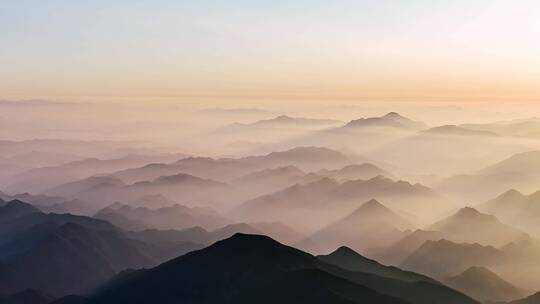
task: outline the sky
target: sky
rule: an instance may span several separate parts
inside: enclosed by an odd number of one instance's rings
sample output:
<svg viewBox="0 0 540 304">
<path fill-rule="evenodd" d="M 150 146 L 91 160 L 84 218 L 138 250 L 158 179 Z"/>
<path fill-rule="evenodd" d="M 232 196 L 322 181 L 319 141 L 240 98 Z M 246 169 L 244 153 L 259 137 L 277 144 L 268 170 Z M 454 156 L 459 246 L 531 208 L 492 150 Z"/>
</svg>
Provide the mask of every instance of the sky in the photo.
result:
<svg viewBox="0 0 540 304">
<path fill-rule="evenodd" d="M 175 102 L 208 97 L 231 104 L 252 98 L 264 98 L 272 100 L 297 99 L 306 102 L 329 99 L 404 101 L 540 101 L 540 2 L 531 0 L 373 0 L 294 1 L 268 0 L 194 0 L 172 1 L 103 0 L 84 1 L 47 0 L 0 0 L 0 99 L 46 98 L 71 101 L 86 100 L 135 100 L 146 104 L 160 100 Z"/>
</svg>

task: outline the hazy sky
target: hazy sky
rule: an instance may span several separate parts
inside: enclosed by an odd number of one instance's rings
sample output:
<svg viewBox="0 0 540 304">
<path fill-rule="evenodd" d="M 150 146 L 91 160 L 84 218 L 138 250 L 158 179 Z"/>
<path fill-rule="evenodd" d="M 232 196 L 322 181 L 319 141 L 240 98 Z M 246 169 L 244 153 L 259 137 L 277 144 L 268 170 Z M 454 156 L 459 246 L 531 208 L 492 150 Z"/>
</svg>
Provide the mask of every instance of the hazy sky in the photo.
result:
<svg viewBox="0 0 540 304">
<path fill-rule="evenodd" d="M 141 100 L 165 97 L 173 99 L 194 96 L 302 96 L 306 98 L 344 97 L 377 100 L 540 100 L 540 2 L 533 0 L 498 1 L 494 0 L 403 0 L 346 1 L 342 0 L 278 1 L 246 0 L 122 1 L 1 0 L 0 13 L 0 98 L 65 98 L 75 100 L 85 97 L 106 98 L 137 98 Z"/>
</svg>

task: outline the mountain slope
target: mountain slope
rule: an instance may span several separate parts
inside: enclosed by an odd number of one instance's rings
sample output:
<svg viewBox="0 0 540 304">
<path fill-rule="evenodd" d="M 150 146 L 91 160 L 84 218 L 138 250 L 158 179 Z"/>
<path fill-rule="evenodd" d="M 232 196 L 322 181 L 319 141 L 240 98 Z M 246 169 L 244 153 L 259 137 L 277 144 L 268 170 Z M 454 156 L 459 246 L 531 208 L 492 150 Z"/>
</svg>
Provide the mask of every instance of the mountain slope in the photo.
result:
<svg viewBox="0 0 540 304">
<path fill-rule="evenodd" d="M 453 215 L 442 220 L 428 227 L 429 230 L 438 231 L 444 233 L 447 239 L 459 242 L 472 243 L 477 242 L 483 245 L 489 245 L 497 247 L 503 246 L 509 243 L 514 242 L 526 236 L 526 234 L 519 230 L 502 223 L 494 216 L 481 213 L 474 208 L 466 207 L 461 209 Z"/>
<path fill-rule="evenodd" d="M 306 253 L 280 244 L 267 237 L 262 236 L 237 234 L 226 240 L 220 241 L 207 248 L 190 253 L 148 270 L 135 271 L 114 281 L 89 297 L 88 303 L 179 303 L 259 303 L 412 303 L 434 303 L 432 299 L 437 299 L 437 303 L 476 303 L 469 298 L 446 287 L 425 282 L 411 283 L 360 272 L 353 272 L 329 265 Z"/>
<path fill-rule="evenodd" d="M 155 209 L 151 209 L 143 207 L 134 208 L 126 205 L 117 206 L 114 208 L 105 208 L 99 211 L 94 217 L 108 221 L 117 226 L 123 229 L 130 230 L 141 230 L 151 228 L 164 230 L 169 229 L 183 229 L 196 226 L 200 226 L 207 229 L 215 229 L 231 223 L 230 220 L 224 218 L 214 211 L 208 208 L 192 207 L 188 207 L 177 204 L 171 206 Z"/>
<path fill-rule="evenodd" d="M 403 261 L 399 266 L 400 268 L 424 274 L 434 278 L 442 278 L 459 274 L 472 266 L 490 266 L 499 264 L 504 261 L 505 255 L 503 252 L 493 247 L 486 246 L 482 246 L 478 244 L 457 244 L 444 239 L 437 241 L 427 241 Z"/>
<path fill-rule="evenodd" d="M 360 119 L 353 120 L 346 124 L 343 128 L 355 128 L 378 127 L 387 127 L 405 129 L 415 129 L 419 130 L 427 127 L 424 123 L 418 122 L 402 116 L 395 112 L 392 112 L 380 117 L 360 118 Z"/>
<path fill-rule="evenodd" d="M 332 250 L 338 247 L 342 244 L 357 250 L 363 251 L 370 247 L 377 247 L 390 244 L 403 237 L 403 232 L 408 229 L 412 229 L 413 225 L 408 222 L 383 205 L 375 200 L 370 200 L 345 217 L 334 222 L 310 236 L 309 239 L 317 244 L 318 248 L 328 249 Z"/>
<path fill-rule="evenodd" d="M 423 281 L 433 283 L 439 283 L 428 277 L 412 272 L 402 270 L 396 267 L 383 265 L 374 260 L 369 259 L 346 247 L 340 247 L 335 251 L 328 255 L 321 255 L 316 257 L 322 261 L 334 265 L 347 270 L 356 271 L 373 274 L 384 277 L 396 279 L 409 282 L 421 282 Z"/>
<path fill-rule="evenodd" d="M 462 273 L 453 277 L 447 278 L 442 282 L 446 285 L 462 292 L 482 302 L 491 301 L 507 301 L 517 299 L 523 296 L 523 293 L 519 289 L 502 279 L 496 274 L 484 267 L 471 267 Z"/>
<path fill-rule="evenodd" d="M 540 219 L 540 191 L 538 191 L 528 195 L 523 194 L 518 191 L 511 189 L 495 198 L 477 206 L 478 209 L 489 214 L 493 214 L 505 222 L 540 236 L 540 225 L 537 224 Z"/>
<path fill-rule="evenodd" d="M 394 181 L 380 176 L 367 180 L 357 180 L 340 183 L 334 180 L 326 178 L 302 185 L 298 184 L 277 192 L 259 197 L 246 201 L 230 212 L 230 217 L 235 217 L 243 221 L 282 221 L 287 223 L 302 232 L 312 233 L 331 223 L 340 219 L 354 211 L 359 207 L 359 201 L 366 201 L 371 199 L 384 200 L 390 208 L 396 207 L 401 211 L 405 211 L 419 216 L 428 218 L 446 208 L 442 198 L 438 196 L 429 189 L 419 184 L 413 184 L 403 181 Z"/>
</svg>

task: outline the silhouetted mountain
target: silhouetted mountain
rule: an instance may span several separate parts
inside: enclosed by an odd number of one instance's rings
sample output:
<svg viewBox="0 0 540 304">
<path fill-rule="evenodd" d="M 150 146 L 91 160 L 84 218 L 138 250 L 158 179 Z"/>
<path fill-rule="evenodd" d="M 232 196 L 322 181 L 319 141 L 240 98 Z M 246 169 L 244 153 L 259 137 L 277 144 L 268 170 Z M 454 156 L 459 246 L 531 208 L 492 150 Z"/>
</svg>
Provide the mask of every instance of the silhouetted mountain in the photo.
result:
<svg viewBox="0 0 540 304">
<path fill-rule="evenodd" d="M 505 301 L 514 300 L 524 296 L 523 292 L 516 287 L 500 278 L 499 276 L 488 269 L 484 267 L 471 267 L 462 273 L 453 277 L 448 278 L 443 281 L 445 285 L 446 285 L 462 292 L 481 302 L 492 301 Z"/>
<path fill-rule="evenodd" d="M 10 295 L 4 296 L 0 296 L 0 304 L 47 304 L 51 302 L 54 298 L 51 296 L 36 290 L 32 289 L 26 289 L 19 292 Z"/>
<path fill-rule="evenodd" d="M 391 278 L 409 282 L 423 282 L 438 283 L 438 282 L 428 277 L 412 272 L 402 270 L 396 267 L 383 265 L 374 260 L 369 259 L 346 247 L 340 247 L 335 251 L 328 255 L 324 255 L 316 256 L 322 261 L 339 267 L 348 270 L 374 274 L 379 276 Z"/>
<path fill-rule="evenodd" d="M 525 233 L 517 229 L 501 223 L 495 216 L 484 214 L 479 212 L 473 208 L 467 207 L 461 209 L 453 215 L 442 220 L 430 226 L 429 230 L 439 231 L 445 234 L 445 238 L 453 241 L 469 243 L 477 242 L 484 245 L 489 245 L 499 247 L 520 239 L 524 237 Z"/>
<path fill-rule="evenodd" d="M 18 236 L 16 242 L 26 244 L 29 248 L 23 251 L 3 259 L 0 268 L 0 284 L 5 289 L 15 291 L 25 288 L 34 288 L 58 296 L 74 293 L 80 293 L 92 288 L 109 279 L 122 270 L 130 268 L 138 268 L 151 265 L 155 263 L 151 258 L 146 256 L 137 248 L 137 244 L 125 238 L 119 233 L 115 231 L 106 231 L 92 230 L 71 222 L 55 227 L 38 227 L 49 230 L 45 233 L 37 231 L 25 232 L 24 237 Z"/>
<path fill-rule="evenodd" d="M 395 112 L 391 112 L 383 116 L 379 117 L 362 118 L 355 120 L 353 120 L 346 124 L 343 128 L 353 128 L 376 127 L 388 127 L 404 129 L 415 129 L 419 130 L 427 127 L 424 123 L 418 122 L 402 116 Z"/>
<path fill-rule="evenodd" d="M 114 281 L 88 297 L 87 303 L 176 303 L 180 300 L 184 303 L 346 303 L 433 303 L 433 299 L 437 299 L 438 303 L 476 303 L 471 299 L 442 285 L 425 282 L 407 282 L 366 273 L 348 271 L 325 263 L 310 255 L 296 249 L 282 245 L 265 236 L 247 235 L 237 234 L 226 240 L 220 241 L 207 248 L 187 254 L 151 269 L 132 272 Z"/>
<path fill-rule="evenodd" d="M 408 222 L 383 205 L 375 200 L 370 200 L 348 215 L 329 225 L 310 236 L 309 239 L 316 244 L 318 248 L 329 249 L 331 250 L 342 245 L 348 246 L 356 250 L 363 251 L 370 247 L 377 247 L 387 245 L 392 243 L 404 236 L 403 232 L 408 229 L 412 229 L 413 225 Z"/>
<path fill-rule="evenodd" d="M 415 251 L 400 264 L 400 268 L 424 274 L 436 278 L 443 278 L 456 275 L 473 266 L 484 266 L 488 267 L 495 264 L 500 264 L 505 258 L 505 254 L 501 251 L 493 247 L 476 244 L 457 244 L 444 239 L 437 241 L 427 241 Z"/>
<path fill-rule="evenodd" d="M 14 200 L 7 202 L 0 207 L 0 222 L 11 220 L 15 218 L 34 213 L 40 213 L 41 211 L 31 205 L 21 201 L 17 200 Z"/>
<path fill-rule="evenodd" d="M 502 194 L 497 197 L 478 206 L 478 209 L 482 211 L 496 216 L 506 223 L 512 224 L 524 230 L 540 236 L 540 225 L 537 224 L 540 219 L 540 190 L 529 195 L 525 195 L 513 189 Z"/>
</svg>

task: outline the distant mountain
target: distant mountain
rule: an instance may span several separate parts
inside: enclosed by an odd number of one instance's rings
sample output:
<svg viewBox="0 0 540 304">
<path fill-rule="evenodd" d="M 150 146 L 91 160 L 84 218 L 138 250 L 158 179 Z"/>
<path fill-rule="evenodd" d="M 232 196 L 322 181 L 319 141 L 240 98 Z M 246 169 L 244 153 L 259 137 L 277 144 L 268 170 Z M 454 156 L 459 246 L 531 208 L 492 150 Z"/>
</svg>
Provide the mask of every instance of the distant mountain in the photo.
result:
<svg viewBox="0 0 540 304">
<path fill-rule="evenodd" d="M 180 173 L 174 175 L 166 176 L 162 176 L 150 181 L 138 182 L 128 185 L 122 185 L 118 186 L 110 184 L 79 193 L 75 196 L 80 200 L 92 202 L 99 209 L 107 206 L 115 202 L 132 201 L 144 196 L 155 195 L 162 195 L 166 197 L 174 197 L 177 201 L 190 202 L 193 206 L 200 205 L 211 204 L 217 207 L 221 207 L 219 203 L 228 201 L 236 198 L 237 192 L 234 188 L 226 184 L 212 180 L 200 178 L 189 174 Z"/>
<path fill-rule="evenodd" d="M 531 151 L 515 154 L 510 157 L 488 167 L 482 170 L 483 173 L 505 172 L 507 173 L 514 172 L 518 172 L 522 174 L 525 174 L 536 177 L 540 177 L 540 173 L 538 171 L 540 168 L 540 150 Z"/>
<path fill-rule="evenodd" d="M 76 161 L 56 166 L 39 168 L 33 169 L 10 178 L 11 182 L 5 189 L 10 192 L 17 193 L 22 192 L 39 193 L 60 185 L 66 183 L 78 180 L 95 175 L 101 175 L 132 167 L 136 167 L 155 162 L 165 161 L 168 162 L 174 161 L 184 157 L 186 155 L 168 155 L 154 156 L 131 155 L 116 159 L 101 159 L 93 158 Z"/>
<path fill-rule="evenodd" d="M 346 247 L 340 247 L 335 251 L 327 255 L 316 256 L 322 261 L 334 265 L 347 270 L 369 273 L 384 277 L 396 279 L 408 282 L 428 282 L 437 284 L 438 282 L 428 277 L 412 272 L 402 270 L 396 267 L 383 265 L 374 260 L 369 259 Z"/>
<path fill-rule="evenodd" d="M 428 227 L 428 230 L 438 231 L 445 234 L 445 238 L 459 242 L 472 243 L 477 242 L 484 245 L 489 245 L 499 247 L 518 240 L 526 236 L 524 232 L 502 223 L 494 216 L 481 213 L 475 209 L 470 207 L 466 207 L 461 209 L 453 215 L 442 220 Z"/>
<path fill-rule="evenodd" d="M 493 132 L 503 135 L 517 137 L 540 138 L 540 119 L 536 117 L 532 118 L 522 119 L 506 121 L 497 122 L 493 123 L 475 124 L 466 124 L 460 125 L 466 128 L 475 130 Z"/>
<path fill-rule="evenodd" d="M 483 131 L 473 130 L 458 126 L 454 125 L 443 125 L 445 126 L 440 126 L 428 129 L 423 132 L 434 134 L 454 135 L 459 136 L 499 136 L 495 133 L 487 131 Z"/>
<path fill-rule="evenodd" d="M 463 174 L 452 176 L 440 182 L 436 187 L 437 190 L 470 199 L 476 201 L 485 201 L 493 197 L 493 193 L 502 193 L 510 189 L 514 189 L 524 192 L 532 192 L 538 190 L 538 185 L 540 182 L 540 151 L 537 150 L 515 154 L 472 174 Z"/>
<path fill-rule="evenodd" d="M 404 117 L 399 114 L 395 112 L 391 112 L 383 116 L 379 117 L 362 118 L 355 120 L 353 120 L 346 124 L 343 128 L 354 128 L 377 127 L 387 127 L 405 129 L 413 129 L 418 130 L 423 129 L 428 127 L 424 123 L 411 120 L 411 119 Z"/>
<path fill-rule="evenodd" d="M 286 166 L 284 167 L 280 167 L 268 169 L 265 169 L 248 174 L 233 181 L 232 184 L 239 188 L 243 188 L 244 190 L 254 194 L 269 193 L 277 191 L 293 185 L 299 183 L 303 182 L 305 174 L 303 171 L 294 166 Z"/>
<path fill-rule="evenodd" d="M 377 247 L 390 244 L 403 237 L 405 230 L 412 229 L 414 226 L 377 201 L 375 200 L 370 200 L 348 215 L 330 224 L 309 237 L 310 241 L 315 243 L 317 247 L 328 250 L 332 250 L 342 245 L 350 247 L 355 250 L 364 251 L 369 247 Z"/>
<path fill-rule="evenodd" d="M 341 303 L 401 303 L 422 304 L 433 303 L 432 299 L 438 299 L 439 303 L 454 303 L 467 304 L 475 301 L 455 291 L 440 285 L 427 282 L 413 283 L 366 273 L 349 271 L 327 264 L 304 252 L 280 244 L 267 237 L 262 236 L 237 234 L 226 240 L 220 241 L 204 249 L 187 254 L 151 269 L 136 271 L 117 279 L 88 297 L 86 304 L 101 303 L 176 303 L 180 300 L 184 303 Z"/>
<path fill-rule="evenodd" d="M 437 241 L 427 241 L 402 262 L 399 266 L 400 268 L 421 273 L 436 278 L 443 278 L 456 275 L 473 266 L 482 266 L 489 267 L 493 265 L 500 264 L 504 261 L 505 255 L 502 251 L 490 246 L 484 246 L 477 244 L 457 244 L 444 239 Z"/>
<path fill-rule="evenodd" d="M 445 234 L 437 231 L 415 230 L 415 231 L 405 236 L 401 239 L 386 247 L 379 248 L 375 252 L 374 256 L 381 262 L 393 265 L 398 265 L 427 241 L 437 241 L 443 239 Z"/>
<path fill-rule="evenodd" d="M 333 170 L 323 169 L 316 172 L 317 175 L 328 177 L 340 180 L 349 180 L 368 179 L 373 178 L 379 176 L 383 176 L 389 178 L 393 178 L 392 174 L 382 169 L 375 165 L 368 163 L 359 164 L 349 165 L 342 168 Z"/>
<path fill-rule="evenodd" d="M 143 230 L 148 228 L 161 230 L 174 229 L 183 229 L 196 226 L 200 226 L 207 229 L 215 229 L 231 223 L 230 221 L 209 208 L 191 207 L 176 204 L 171 206 L 155 209 L 151 209 L 143 207 L 133 207 L 125 205 L 105 208 L 99 211 L 94 217 L 100 219 L 106 220 L 123 229 L 130 230 Z"/>
<path fill-rule="evenodd" d="M 227 225 L 218 229 L 212 230 L 207 230 L 200 227 L 194 227 L 181 230 L 163 230 L 149 229 L 141 231 L 127 231 L 128 237 L 152 244 L 173 243 L 178 243 L 182 244 L 186 243 L 208 245 L 223 239 L 228 238 L 237 233 L 252 234 L 263 234 L 271 237 L 285 244 L 293 244 L 304 238 L 303 235 L 286 225 L 279 222 L 260 222 L 256 223 L 239 223 Z"/>
<path fill-rule="evenodd" d="M 256 122 L 248 124 L 241 124 L 237 123 L 232 125 L 227 126 L 226 129 L 230 130 L 235 129 L 235 130 L 253 127 L 315 127 L 332 126 L 341 122 L 337 120 L 325 119 L 318 119 L 298 117 L 293 117 L 286 115 L 281 115 L 271 119 L 260 120 Z"/>
<path fill-rule="evenodd" d="M 356 162 L 356 160 L 337 151 L 322 147 L 298 147 L 284 151 L 274 152 L 264 155 L 239 158 L 226 158 L 216 159 L 200 157 L 192 157 L 183 159 L 171 164 L 153 164 L 138 168 L 134 168 L 113 173 L 112 176 L 116 177 L 129 184 L 140 181 L 147 181 L 155 179 L 161 176 L 175 175 L 181 173 L 188 174 L 204 178 L 225 182 L 229 182 L 251 173 L 258 171 L 280 167 L 294 166 L 304 171 L 310 171 L 319 170 L 323 168 L 333 168 L 342 167 Z"/>
<path fill-rule="evenodd" d="M 230 212 L 230 216 L 239 218 L 245 221 L 284 221 L 302 232 L 311 233 L 351 213 L 359 207 L 359 201 L 372 199 L 383 200 L 388 203 L 390 208 L 394 207 L 421 216 L 427 216 L 440 212 L 441 208 L 446 208 L 446 204 L 442 204 L 443 199 L 439 197 L 428 188 L 418 184 L 413 185 L 404 181 L 395 181 L 381 177 L 377 177 L 367 180 L 357 180 L 340 183 L 334 180 L 327 178 L 320 179 L 314 182 L 300 185 L 298 184 L 277 192 L 259 197 L 246 201 Z"/>
<path fill-rule="evenodd" d="M 523 297 L 524 293 L 516 287 L 502 279 L 496 274 L 484 267 L 471 267 L 460 274 L 446 279 L 442 282 L 448 286 L 464 293 L 479 301 L 483 302 L 508 301 L 517 299 Z"/>
<path fill-rule="evenodd" d="M 477 206 L 478 209 L 489 214 L 492 214 L 496 216 L 506 223 L 514 225 L 519 228 L 532 233 L 538 236 L 540 235 L 540 225 L 538 224 L 540 219 L 540 190 L 529 195 L 525 195 L 516 190 L 511 189 L 495 198 Z"/>
<path fill-rule="evenodd" d="M 63 184 L 55 187 L 44 192 L 45 195 L 53 196 L 70 197 L 76 196 L 79 193 L 102 187 L 107 187 L 111 186 L 115 187 L 124 186 L 125 184 L 119 179 L 113 177 L 107 176 L 93 176 L 84 179 Z"/>
</svg>

